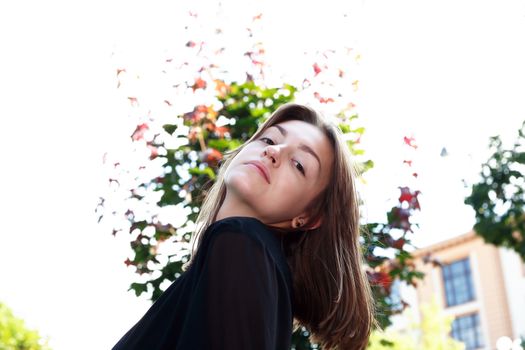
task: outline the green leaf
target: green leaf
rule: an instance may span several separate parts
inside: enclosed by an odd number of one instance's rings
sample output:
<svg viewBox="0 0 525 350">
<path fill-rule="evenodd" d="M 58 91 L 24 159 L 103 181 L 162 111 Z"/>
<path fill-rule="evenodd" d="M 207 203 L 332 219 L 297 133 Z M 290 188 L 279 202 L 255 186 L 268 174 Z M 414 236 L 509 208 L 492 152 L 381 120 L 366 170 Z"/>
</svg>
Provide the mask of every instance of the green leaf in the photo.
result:
<svg viewBox="0 0 525 350">
<path fill-rule="evenodd" d="M 177 125 L 167 124 L 165 124 L 162 126 L 165 131 L 171 135 L 174 133 L 177 128 Z"/>
<path fill-rule="evenodd" d="M 129 289 L 127 290 L 134 290 L 137 297 L 141 295 L 143 293 L 147 292 L 147 283 L 137 283 L 135 282 L 131 284 Z"/>
</svg>

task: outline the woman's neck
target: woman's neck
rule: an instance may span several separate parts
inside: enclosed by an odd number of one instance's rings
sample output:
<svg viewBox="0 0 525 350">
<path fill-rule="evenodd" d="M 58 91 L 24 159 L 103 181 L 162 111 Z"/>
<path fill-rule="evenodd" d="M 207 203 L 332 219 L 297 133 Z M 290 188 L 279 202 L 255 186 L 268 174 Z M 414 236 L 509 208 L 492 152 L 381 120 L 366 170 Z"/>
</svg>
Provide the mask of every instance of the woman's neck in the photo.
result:
<svg viewBox="0 0 525 350">
<path fill-rule="evenodd" d="M 220 220 L 227 217 L 238 216 L 255 217 L 260 219 L 253 210 L 253 209 L 240 202 L 234 200 L 227 195 L 217 213 L 215 220 L 216 221 Z"/>
</svg>

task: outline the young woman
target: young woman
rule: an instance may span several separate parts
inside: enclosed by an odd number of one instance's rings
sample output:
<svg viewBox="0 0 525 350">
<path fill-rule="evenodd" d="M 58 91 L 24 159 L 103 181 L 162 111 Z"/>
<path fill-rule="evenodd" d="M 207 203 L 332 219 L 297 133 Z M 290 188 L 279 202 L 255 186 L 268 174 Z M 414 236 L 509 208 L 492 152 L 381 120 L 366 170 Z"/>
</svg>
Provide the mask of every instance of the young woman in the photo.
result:
<svg viewBox="0 0 525 350">
<path fill-rule="evenodd" d="M 181 275 L 162 295 L 135 326 L 126 333 L 113 349 L 173 349 L 290 350 L 292 332 L 304 325 L 310 332 L 312 341 L 320 344 L 322 349 L 366 349 L 371 328 L 375 325 L 373 297 L 363 267 L 359 240 L 360 234 L 358 196 L 355 186 L 356 169 L 339 128 L 308 106 L 290 103 L 279 107 L 248 141 L 236 149 L 225 154 L 215 182 L 206 195 L 197 220 L 197 229 L 192 238 L 192 254 Z"/>
</svg>

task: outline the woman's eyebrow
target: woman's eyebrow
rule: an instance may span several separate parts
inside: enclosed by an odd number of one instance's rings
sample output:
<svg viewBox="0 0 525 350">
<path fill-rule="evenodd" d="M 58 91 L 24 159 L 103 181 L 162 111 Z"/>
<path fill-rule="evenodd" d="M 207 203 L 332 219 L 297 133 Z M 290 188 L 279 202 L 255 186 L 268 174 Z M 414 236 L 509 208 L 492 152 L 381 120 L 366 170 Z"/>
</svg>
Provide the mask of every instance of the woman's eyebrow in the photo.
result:
<svg viewBox="0 0 525 350">
<path fill-rule="evenodd" d="M 320 159 L 316 153 L 314 152 L 312 148 L 305 144 L 301 143 L 299 147 L 302 150 L 308 153 L 309 153 L 315 157 L 319 165 L 320 170 L 321 168 L 321 163 Z M 281 133 L 284 137 L 285 136 L 288 134 L 288 131 L 281 126 L 277 124 L 274 125 L 272 125 L 272 126 L 277 128 Z"/>
</svg>

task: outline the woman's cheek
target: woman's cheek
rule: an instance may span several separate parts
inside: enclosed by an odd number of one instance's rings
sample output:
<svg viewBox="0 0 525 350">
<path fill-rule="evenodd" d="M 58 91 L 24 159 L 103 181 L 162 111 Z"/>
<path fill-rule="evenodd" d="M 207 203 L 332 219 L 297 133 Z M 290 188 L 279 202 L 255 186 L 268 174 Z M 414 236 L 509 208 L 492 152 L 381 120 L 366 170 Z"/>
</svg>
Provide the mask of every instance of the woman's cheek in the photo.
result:
<svg viewBox="0 0 525 350">
<path fill-rule="evenodd" d="M 302 202 L 303 198 L 303 189 L 300 188 L 294 184 L 289 183 L 282 191 L 283 195 L 281 197 L 281 201 L 285 203 L 287 205 L 297 205 L 297 204 Z"/>
</svg>

